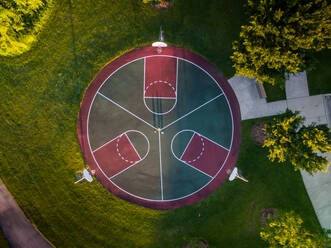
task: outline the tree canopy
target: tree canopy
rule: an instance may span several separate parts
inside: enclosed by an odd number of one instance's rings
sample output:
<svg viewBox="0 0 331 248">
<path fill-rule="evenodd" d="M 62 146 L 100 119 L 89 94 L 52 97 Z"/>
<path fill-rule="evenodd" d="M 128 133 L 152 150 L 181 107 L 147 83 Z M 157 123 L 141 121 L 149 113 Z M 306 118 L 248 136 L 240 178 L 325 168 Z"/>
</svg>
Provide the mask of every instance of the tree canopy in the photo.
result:
<svg viewBox="0 0 331 248">
<path fill-rule="evenodd" d="M 331 133 L 326 125 L 320 125 L 312 124 L 308 126 L 303 125 L 304 118 L 298 115 L 298 112 L 294 113 L 288 109 L 285 114 L 274 118 L 273 122 L 266 124 L 266 132 L 268 137 L 264 142 L 263 146 L 268 148 L 269 152 L 268 158 L 272 161 L 277 160 L 282 163 L 287 162 L 293 165 L 295 170 L 299 169 L 303 169 L 310 173 L 321 171 L 327 171 L 329 163 L 327 157 L 321 156 L 325 153 L 331 152 Z"/>
<path fill-rule="evenodd" d="M 268 243 L 270 248 L 278 248 L 282 247 L 291 248 L 315 248 L 330 247 L 331 241 L 325 234 L 321 233 L 311 233 L 302 226 L 303 222 L 302 218 L 293 212 L 293 211 L 280 214 L 280 216 L 271 220 L 266 227 L 263 227 L 260 233 L 261 238 Z"/>
<path fill-rule="evenodd" d="M 30 49 L 32 45 L 37 39 L 36 37 L 50 15 L 51 0 L 2 0 L 0 3 L 0 55 L 7 56 L 13 56 L 21 54 Z"/>
<path fill-rule="evenodd" d="M 315 50 L 318 51 L 331 48 L 331 4 L 326 0 L 248 0 L 248 11 L 251 14 L 249 24 L 241 27 L 240 38 L 233 43 L 233 54 L 231 57 L 234 62 L 234 66 L 236 70 L 236 75 L 241 75 L 256 79 L 260 83 L 268 82 L 267 83 L 275 84 L 277 77 L 284 77 L 284 73 L 292 73 L 307 69 L 309 62 L 307 51 Z"/>
</svg>

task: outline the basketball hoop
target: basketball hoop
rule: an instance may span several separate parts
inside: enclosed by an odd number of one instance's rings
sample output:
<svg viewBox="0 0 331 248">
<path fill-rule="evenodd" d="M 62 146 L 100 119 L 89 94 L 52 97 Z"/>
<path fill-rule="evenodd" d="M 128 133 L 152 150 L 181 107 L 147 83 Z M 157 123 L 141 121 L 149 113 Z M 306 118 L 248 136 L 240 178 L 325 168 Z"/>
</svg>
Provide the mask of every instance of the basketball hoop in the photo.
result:
<svg viewBox="0 0 331 248">
<path fill-rule="evenodd" d="M 162 52 L 162 48 L 167 47 L 167 44 L 164 42 L 158 41 L 153 43 L 152 42 L 152 46 L 157 48 L 157 53 L 161 53 Z"/>
<path fill-rule="evenodd" d="M 232 181 L 237 178 L 245 182 L 248 182 L 248 180 L 242 176 L 237 167 L 236 166 L 229 177 L 229 181 Z"/>
<path fill-rule="evenodd" d="M 160 30 L 159 41 L 153 42 L 152 45 L 153 47 L 157 47 L 157 52 L 159 55 L 162 51 L 162 48 L 165 47 L 167 47 L 167 45 L 164 41 L 164 37 L 162 29 L 162 25 L 160 28 Z"/>
<path fill-rule="evenodd" d="M 83 174 L 82 178 L 81 178 L 75 182 L 75 184 L 83 180 L 85 180 L 89 182 L 92 182 L 93 180 L 93 179 L 90 173 L 87 169 L 85 169 L 83 170 Z"/>
</svg>

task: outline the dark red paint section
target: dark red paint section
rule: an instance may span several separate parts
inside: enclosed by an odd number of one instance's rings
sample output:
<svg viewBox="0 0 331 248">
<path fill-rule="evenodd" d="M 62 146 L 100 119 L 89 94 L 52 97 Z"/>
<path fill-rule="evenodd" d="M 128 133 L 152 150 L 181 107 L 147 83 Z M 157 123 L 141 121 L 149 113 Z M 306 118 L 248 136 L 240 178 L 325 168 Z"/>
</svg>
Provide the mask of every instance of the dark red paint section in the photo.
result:
<svg viewBox="0 0 331 248">
<path fill-rule="evenodd" d="M 190 143 L 180 159 L 192 166 L 202 171 L 212 177 L 219 171 L 223 164 L 226 158 L 228 151 L 218 145 L 199 135 L 195 133 Z"/>
<path fill-rule="evenodd" d="M 133 164 L 140 160 L 139 156 L 132 145 L 129 141 L 125 133 L 114 140 L 110 142 L 94 152 L 95 159 L 96 159 L 100 167 L 105 173 L 109 178 L 120 172 L 126 169 Z"/>
<path fill-rule="evenodd" d="M 159 56 L 153 57 L 146 58 L 145 63 L 145 92 L 144 97 L 153 97 L 158 98 L 156 97 L 176 98 L 176 89 L 177 59 L 175 58 Z"/>
</svg>

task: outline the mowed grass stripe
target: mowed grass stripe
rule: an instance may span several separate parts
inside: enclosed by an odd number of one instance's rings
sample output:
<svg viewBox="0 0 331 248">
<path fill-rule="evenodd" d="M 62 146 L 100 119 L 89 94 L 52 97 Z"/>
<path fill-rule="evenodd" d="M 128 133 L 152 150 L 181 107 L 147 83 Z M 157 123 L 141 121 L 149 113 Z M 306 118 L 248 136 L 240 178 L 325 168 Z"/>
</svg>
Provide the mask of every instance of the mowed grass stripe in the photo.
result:
<svg viewBox="0 0 331 248">
<path fill-rule="evenodd" d="M 97 182 L 73 185 L 75 172 L 85 166 L 76 135 L 76 124 L 79 105 L 86 88 L 98 71 L 111 59 L 136 46 L 149 45 L 157 39 L 159 26 L 163 25 L 168 43 L 187 48 L 202 54 L 218 67 L 228 77 L 234 75 L 230 59 L 232 41 L 238 37 L 241 25 L 246 23 L 242 0 L 210 1 L 206 2 L 195 0 L 176 1 L 174 8 L 166 12 L 156 12 L 139 1 L 133 0 L 102 2 L 77 0 L 73 2 L 71 12 L 68 1 L 58 1 L 49 23 L 40 36 L 40 40 L 32 50 L 16 58 L 0 58 L 1 85 L 0 92 L 0 129 L 5 131 L 0 133 L 0 176 L 26 215 L 56 247 L 181 247 L 185 241 L 193 237 L 204 237 L 212 246 L 237 247 L 264 247 L 258 236 L 258 220 L 261 209 L 268 207 L 293 209 L 302 215 L 309 229 L 318 229 L 319 225 L 303 186 L 300 175 L 285 167 L 277 167 L 266 160 L 266 152 L 252 143 L 249 136 L 250 128 L 255 121 L 243 122 L 243 144 L 238 164 L 251 182 L 246 185 L 238 181 L 227 183 L 206 199 L 194 205 L 171 211 L 154 211 L 131 204 L 114 197 Z M 253 161 L 251 154 L 256 154 Z"/>
</svg>

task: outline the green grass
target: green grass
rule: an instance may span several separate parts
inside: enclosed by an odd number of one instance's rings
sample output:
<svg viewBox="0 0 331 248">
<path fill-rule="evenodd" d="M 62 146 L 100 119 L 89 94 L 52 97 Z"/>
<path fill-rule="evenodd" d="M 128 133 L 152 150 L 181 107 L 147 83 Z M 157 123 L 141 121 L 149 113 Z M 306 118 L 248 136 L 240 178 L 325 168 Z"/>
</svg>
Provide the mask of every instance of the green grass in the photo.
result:
<svg viewBox="0 0 331 248">
<path fill-rule="evenodd" d="M 1 229 L 0 227 L 0 247 L 3 248 L 8 248 L 10 247 L 8 242 L 5 236 L 4 235 L 4 234 Z"/>
<path fill-rule="evenodd" d="M 309 90 L 310 95 L 324 94 L 328 94 L 331 93 L 331 81 L 330 83 L 331 75 L 330 65 L 331 57 L 331 50 L 323 50 L 325 51 L 317 52 L 315 56 L 317 60 L 317 64 L 315 66 L 314 70 L 310 71 L 307 75 Z"/>
<path fill-rule="evenodd" d="M 243 122 L 243 142 L 238 165 L 251 182 L 247 184 L 239 181 L 226 183 L 208 198 L 194 205 L 171 211 L 155 211 L 133 205 L 112 196 L 97 182 L 74 185 L 74 174 L 85 166 L 76 137 L 76 124 L 80 101 L 88 84 L 107 61 L 136 46 L 147 45 L 157 39 L 159 27 L 162 23 L 168 43 L 191 49 L 206 57 L 228 77 L 233 75 L 232 63 L 229 59 L 232 41 L 237 38 L 241 25 L 246 22 L 242 6 L 245 1 L 235 0 L 205 2 L 196 0 L 176 1 L 174 8 L 167 12 L 156 12 L 135 0 L 111 1 L 80 1 L 63 1 L 56 3 L 55 12 L 45 30 L 41 33 L 40 40 L 32 50 L 16 58 L 0 58 L 1 87 L 0 92 L 0 130 L 0 176 L 26 215 L 56 247 L 181 247 L 185 241 L 193 237 L 203 237 L 214 247 L 266 247 L 258 237 L 260 209 L 271 207 L 297 211 L 311 230 L 321 230 L 304 188 L 300 175 L 285 167 L 280 167 L 267 161 L 266 151 L 253 144 L 249 135 L 251 127 L 256 120 Z"/>
<path fill-rule="evenodd" d="M 327 94 L 331 93 L 331 85 L 330 81 L 331 75 L 330 65 L 331 57 L 331 50 L 324 50 L 320 52 L 316 52 L 314 56 L 316 61 L 316 63 L 313 70 L 307 73 L 307 77 L 310 95 Z M 281 81 L 278 78 L 278 82 L 273 86 L 269 84 L 265 83 L 264 86 L 267 96 L 267 102 L 282 100 L 286 100 L 285 87 L 285 80 Z"/>
<path fill-rule="evenodd" d="M 264 87 L 266 92 L 267 98 L 266 97 L 267 102 L 277 101 L 286 99 L 285 86 L 285 79 L 281 80 L 282 79 L 277 79 L 277 81 L 275 85 L 267 84 L 269 83 L 264 83 Z"/>
</svg>

